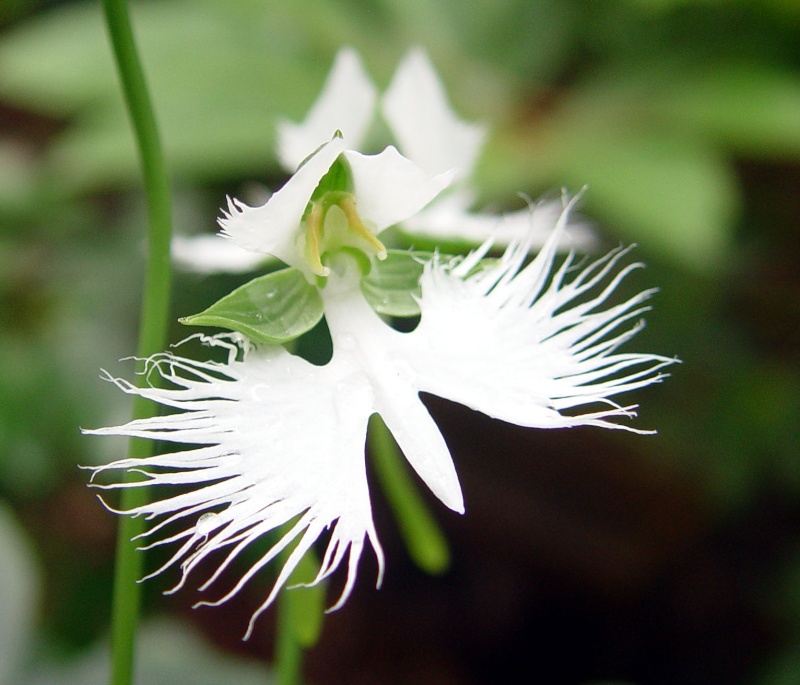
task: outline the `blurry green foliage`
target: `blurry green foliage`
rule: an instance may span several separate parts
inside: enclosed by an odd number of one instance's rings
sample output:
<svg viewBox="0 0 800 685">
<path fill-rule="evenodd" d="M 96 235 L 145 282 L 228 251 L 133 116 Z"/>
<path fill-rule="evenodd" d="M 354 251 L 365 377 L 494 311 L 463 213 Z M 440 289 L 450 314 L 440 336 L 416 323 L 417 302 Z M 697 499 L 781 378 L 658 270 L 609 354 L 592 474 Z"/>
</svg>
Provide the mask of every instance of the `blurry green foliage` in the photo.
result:
<svg viewBox="0 0 800 685">
<path fill-rule="evenodd" d="M 140 632 L 135 674 L 135 685 L 220 685 L 269 685 L 274 682 L 271 672 L 263 665 L 221 653 L 183 624 L 175 620 L 162 619 L 145 622 Z M 98 644 L 91 651 L 79 658 L 65 662 L 49 655 L 39 661 L 26 677 L 17 681 L 21 685 L 102 685 L 108 681 L 108 644 Z"/>
<path fill-rule="evenodd" d="M 720 520 L 745 510 L 764 492 L 776 492 L 788 502 L 800 495 L 800 374 L 797 353 L 768 346 L 753 333 L 797 312 L 791 272 L 798 217 L 793 191 L 753 198 L 744 194 L 743 164 L 796 169 L 800 161 L 800 4 L 793 0 L 306 0 L 155 0 L 134 3 L 133 15 L 176 187 L 176 226 L 181 233 L 210 232 L 225 194 L 238 195 L 243 181 L 262 180 L 274 189 L 281 181 L 273 147 L 277 118 L 300 119 L 313 101 L 340 44 L 356 46 L 378 85 L 386 85 L 400 56 L 414 43 L 426 47 L 461 115 L 490 124 L 491 134 L 475 181 L 483 200 L 496 206 L 523 206 L 517 191 L 536 197 L 564 186 L 573 193 L 588 185 L 583 213 L 614 241 L 636 242 L 649 268 L 631 287 L 658 285 L 661 289 L 636 347 L 682 358 L 668 383 L 643 393 L 640 422 L 661 434 L 636 443 L 638 449 L 693 473 L 708 506 Z M 116 362 L 135 348 L 145 218 L 139 199 L 139 170 L 96 2 L 15 1 L 0 6 L 0 271 L 0 497 L 36 510 L 65 480 L 78 478 L 74 465 L 109 458 L 114 449 L 80 437 L 77 429 L 125 421 L 126 399 L 98 379 L 100 366 L 127 377 L 134 365 Z M 75 541 L 68 538 L 44 555 L 51 590 L 44 622 L 54 641 L 85 643 L 102 629 L 94 624 L 70 629 L 102 564 L 87 569 L 69 555 Z M 765 666 L 763 685 L 800 681 L 798 574 L 786 572 L 779 594 L 788 637 L 785 654 Z M 202 310 L 241 283 L 240 277 L 177 275 L 175 318 Z M 745 312 L 732 297 L 776 270 L 785 251 L 788 286 L 766 283 L 764 299 Z M 89 682 L 103 667 L 99 655 L 69 669 L 64 682 Z M 55 667 L 46 662 L 37 682 L 55 682 Z M 790 322 L 784 325 L 790 351 L 800 338 Z M 797 558 L 789 556 L 785 568 L 797 570 Z M 175 323 L 174 340 L 188 334 Z M 785 214 L 768 210 L 781 203 Z M 217 681 L 240 682 L 225 674 Z"/>
<path fill-rule="evenodd" d="M 4 607 L 0 615 L 0 683 L 16 683 L 31 656 L 35 624 L 34 617 L 40 597 L 40 569 L 23 530 L 6 506 L 0 504 L 0 606 Z"/>
<path fill-rule="evenodd" d="M 722 42 L 709 59 L 709 45 L 718 46 L 716 15 L 687 18 L 681 11 L 693 3 L 567 2 L 464 2 L 430 0 L 335 3 L 313 0 L 301 3 L 259 2 L 222 3 L 215 0 L 169 0 L 135 3 L 134 18 L 172 168 L 178 178 L 209 182 L 275 173 L 273 125 L 279 116 L 300 117 L 314 98 L 336 48 L 343 43 L 357 46 L 378 80 L 385 79 L 410 42 L 426 43 L 461 109 L 469 117 L 486 117 L 497 125 L 480 175 L 485 196 L 497 200 L 565 185 L 574 191 L 588 183 L 587 204 L 596 216 L 627 239 L 636 236 L 666 256 L 691 268 L 709 269 L 725 260 L 739 192 L 729 162 L 731 154 L 795 159 L 800 153 L 800 80 L 778 50 L 764 52 L 758 39 L 767 29 L 788 33 L 780 13 L 771 18 L 755 3 L 719 3 L 726 31 L 740 32 L 739 40 Z M 68 4 L 10 31 L 0 46 L 0 97 L 13 104 L 69 122 L 49 143 L 39 169 L 40 181 L 68 193 L 117 188 L 137 182 L 137 166 L 97 8 L 93 3 Z"/>
</svg>

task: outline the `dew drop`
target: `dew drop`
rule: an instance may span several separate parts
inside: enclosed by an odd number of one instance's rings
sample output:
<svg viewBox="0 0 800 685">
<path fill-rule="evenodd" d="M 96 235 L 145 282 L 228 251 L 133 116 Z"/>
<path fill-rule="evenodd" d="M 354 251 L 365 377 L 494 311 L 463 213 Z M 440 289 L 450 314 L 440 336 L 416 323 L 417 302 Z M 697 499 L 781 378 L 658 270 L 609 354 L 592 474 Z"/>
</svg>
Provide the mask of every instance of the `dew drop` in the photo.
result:
<svg viewBox="0 0 800 685">
<path fill-rule="evenodd" d="M 217 513 L 207 512 L 200 516 L 196 524 L 195 531 L 198 536 L 202 537 L 206 537 L 221 524 L 221 518 Z"/>
</svg>

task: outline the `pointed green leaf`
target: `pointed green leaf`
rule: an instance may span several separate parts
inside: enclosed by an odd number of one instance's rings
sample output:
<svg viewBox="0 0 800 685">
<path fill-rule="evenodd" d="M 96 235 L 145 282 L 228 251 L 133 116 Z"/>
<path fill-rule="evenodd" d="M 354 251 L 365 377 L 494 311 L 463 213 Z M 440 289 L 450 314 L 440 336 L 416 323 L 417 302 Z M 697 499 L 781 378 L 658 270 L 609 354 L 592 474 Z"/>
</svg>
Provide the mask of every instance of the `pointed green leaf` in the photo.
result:
<svg viewBox="0 0 800 685">
<path fill-rule="evenodd" d="M 295 339 L 315 326 L 322 319 L 323 305 L 316 287 L 310 284 L 298 269 L 288 268 L 255 279 L 235 290 L 201 313 L 179 319 L 182 323 L 188 325 L 215 326 L 229 329 L 243 334 L 255 343 L 282 343 Z"/>
<path fill-rule="evenodd" d="M 362 281 L 361 286 L 362 292 L 372 307 L 379 313 L 391 316 L 408 317 L 419 315 L 420 311 L 416 299 L 420 294 L 419 281 L 423 271 L 424 263 L 432 258 L 432 253 L 415 252 L 400 250 L 389 250 L 386 260 L 375 261 L 371 271 Z"/>
</svg>

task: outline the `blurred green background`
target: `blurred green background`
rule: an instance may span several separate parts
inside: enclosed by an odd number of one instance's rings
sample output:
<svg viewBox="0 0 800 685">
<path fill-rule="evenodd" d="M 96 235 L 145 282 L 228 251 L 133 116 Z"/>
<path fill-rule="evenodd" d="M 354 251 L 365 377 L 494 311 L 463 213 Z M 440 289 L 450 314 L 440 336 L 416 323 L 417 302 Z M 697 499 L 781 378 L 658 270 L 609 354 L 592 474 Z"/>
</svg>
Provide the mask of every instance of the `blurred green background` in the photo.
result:
<svg viewBox="0 0 800 685">
<path fill-rule="evenodd" d="M 211 233 L 226 193 L 241 196 L 255 182 L 275 188 L 284 181 L 272 151 L 277 117 L 301 118 L 315 97 L 339 45 L 355 45 L 381 88 L 410 45 L 425 46 L 463 117 L 488 122 L 492 131 L 475 179 L 485 206 L 520 208 L 519 191 L 534 197 L 589 186 L 581 209 L 606 246 L 634 242 L 647 266 L 627 288 L 660 287 L 647 328 L 630 347 L 682 358 L 667 383 L 638 392 L 639 426 L 659 428 L 655 438 L 588 430 L 550 432 L 513 430 L 436 399 L 429 402 L 453 449 L 465 491 L 467 516 L 460 518 L 430 502 L 453 544 L 454 566 L 443 578 L 428 578 L 411 566 L 380 494 L 373 488 L 377 523 L 389 560 L 385 588 L 375 593 L 372 561 L 364 558 L 358 590 L 345 608 L 328 618 L 321 643 L 308 656 L 307 675 L 311 683 L 497 683 L 519 678 L 542 683 L 730 684 L 777 685 L 800 683 L 800 239 L 800 3 L 785 0 L 160 0 L 133 3 L 133 15 L 174 182 L 176 231 L 185 234 Z M 121 456 L 125 445 L 81 436 L 78 430 L 126 420 L 128 400 L 99 378 L 99 368 L 130 377 L 138 316 L 145 219 L 138 167 L 96 1 L 6 0 L 0 5 L 0 683 L 102 683 L 113 563 L 114 518 L 99 505 L 77 465 Z M 273 629 L 268 618 L 246 645 L 238 640 L 267 580 L 224 608 L 192 611 L 193 589 L 164 600 L 170 578 L 149 581 L 140 683 L 267 683 Z M 243 281 L 241 277 L 177 274 L 174 286 L 174 317 L 195 313 Z M 175 323 L 173 342 L 188 334 Z"/>
</svg>

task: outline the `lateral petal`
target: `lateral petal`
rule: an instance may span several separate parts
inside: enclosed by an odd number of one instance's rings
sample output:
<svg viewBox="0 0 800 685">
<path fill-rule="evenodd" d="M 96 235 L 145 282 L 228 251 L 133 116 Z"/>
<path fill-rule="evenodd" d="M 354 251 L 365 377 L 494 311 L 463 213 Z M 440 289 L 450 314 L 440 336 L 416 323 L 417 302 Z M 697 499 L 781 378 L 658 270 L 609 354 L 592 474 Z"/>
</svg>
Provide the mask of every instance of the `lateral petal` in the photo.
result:
<svg viewBox="0 0 800 685">
<path fill-rule="evenodd" d="M 575 271 L 570 255 L 559 269 L 553 270 L 556 245 L 567 216 L 562 216 L 560 226 L 534 260 L 524 267 L 528 243 L 514 242 L 499 260 L 488 267 L 479 262 L 488 249 L 488 244 L 462 261 L 446 263 L 437 258 L 427 264 L 421 280 L 421 323 L 404 341 L 408 346 L 405 356 L 414 367 L 420 388 L 517 425 L 542 428 L 587 425 L 636 430 L 606 420 L 614 417 L 634 415 L 635 406 L 620 406 L 610 397 L 663 379 L 659 369 L 676 361 L 654 354 L 617 353 L 617 348 L 641 327 L 637 324 L 625 332 L 625 325 L 647 311 L 646 301 L 654 291 L 644 291 L 613 307 L 606 306 L 612 291 L 637 264 L 612 275 L 625 250 L 618 250 L 590 265 L 568 280 Z M 572 415 L 561 410 L 581 408 L 587 413 Z"/>
<path fill-rule="evenodd" d="M 423 208 L 451 183 L 453 175 L 451 171 L 432 176 L 402 155 L 391 145 L 376 155 L 364 155 L 354 151 L 348 151 L 343 154 L 350 165 L 359 212 L 362 218 L 371 223 L 374 231 L 378 233 L 388 227 L 403 221 Z"/>
<path fill-rule="evenodd" d="M 203 446 L 140 459 L 127 459 L 95 468 L 95 473 L 124 469 L 142 472 L 142 481 L 112 483 L 103 489 L 181 484 L 180 494 L 168 493 L 126 513 L 184 521 L 184 532 L 167 540 L 187 539 L 167 565 L 181 562 L 182 576 L 179 588 L 199 562 L 220 549 L 228 552 L 202 589 L 210 585 L 247 546 L 269 532 L 281 528 L 285 535 L 237 581 L 233 588 L 213 604 L 225 601 L 294 540 L 306 548 L 327 528 L 332 529 L 325 565 L 315 583 L 332 572 L 349 551 L 347 588 L 352 587 L 359 556 L 367 538 L 382 562 L 382 555 L 373 523 L 364 460 L 364 447 L 368 417 L 374 411 L 371 387 L 344 365 L 333 363 L 319 368 L 277 347 L 250 351 L 243 360 L 226 363 L 198 362 L 166 354 L 151 359 L 148 366 L 170 381 L 174 389 L 149 388 L 140 390 L 123 381 L 115 381 L 123 390 L 181 410 L 177 413 L 86 432 L 101 435 L 135 436 Z M 268 607 L 300 558 L 292 554 L 280 572 L 276 584 L 254 617 Z M 147 537 L 161 529 L 159 524 L 147 532 Z"/>
</svg>

